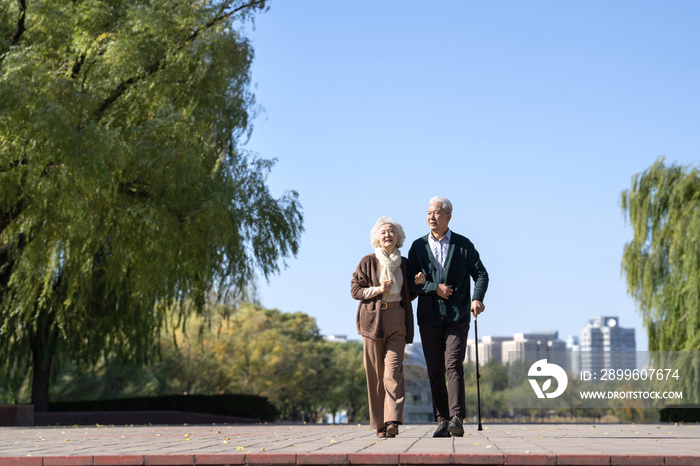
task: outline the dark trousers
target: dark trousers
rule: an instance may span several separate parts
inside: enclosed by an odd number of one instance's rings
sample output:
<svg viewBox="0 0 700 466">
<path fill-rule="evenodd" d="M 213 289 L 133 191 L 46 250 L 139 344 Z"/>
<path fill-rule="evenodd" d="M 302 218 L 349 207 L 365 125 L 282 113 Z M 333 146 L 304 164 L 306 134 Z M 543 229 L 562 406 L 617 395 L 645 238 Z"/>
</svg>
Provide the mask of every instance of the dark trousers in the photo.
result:
<svg viewBox="0 0 700 466">
<path fill-rule="evenodd" d="M 420 334 L 430 382 L 435 421 L 447 421 L 454 416 L 462 418 L 466 417 L 465 388 L 463 362 L 465 358 L 467 342 L 467 337 L 470 326 L 469 322 L 450 324 L 439 326 L 420 326 Z M 447 384 L 444 382 L 447 374 Z"/>
</svg>

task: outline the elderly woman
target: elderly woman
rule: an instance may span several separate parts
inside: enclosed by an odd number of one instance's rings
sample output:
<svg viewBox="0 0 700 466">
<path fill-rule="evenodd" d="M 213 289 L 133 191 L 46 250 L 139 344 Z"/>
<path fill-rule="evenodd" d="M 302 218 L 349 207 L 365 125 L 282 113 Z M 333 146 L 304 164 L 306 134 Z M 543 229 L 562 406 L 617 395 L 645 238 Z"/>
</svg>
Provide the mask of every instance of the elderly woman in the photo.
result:
<svg viewBox="0 0 700 466">
<path fill-rule="evenodd" d="M 363 339 L 364 359 L 368 390 L 371 427 L 377 430 L 377 436 L 383 438 L 396 436 L 403 421 L 403 409 L 405 393 L 404 386 L 403 362 L 405 345 L 413 342 L 414 332 L 413 314 L 411 301 L 416 296 L 410 292 L 406 282 L 407 270 L 407 259 L 402 257 L 398 248 L 402 246 L 405 239 L 403 228 L 389 217 L 383 216 L 377 221 L 371 231 L 370 238 L 374 252 L 362 258 L 351 280 L 351 295 L 360 301 L 357 314 L 357 329 Z"/>
</svg>

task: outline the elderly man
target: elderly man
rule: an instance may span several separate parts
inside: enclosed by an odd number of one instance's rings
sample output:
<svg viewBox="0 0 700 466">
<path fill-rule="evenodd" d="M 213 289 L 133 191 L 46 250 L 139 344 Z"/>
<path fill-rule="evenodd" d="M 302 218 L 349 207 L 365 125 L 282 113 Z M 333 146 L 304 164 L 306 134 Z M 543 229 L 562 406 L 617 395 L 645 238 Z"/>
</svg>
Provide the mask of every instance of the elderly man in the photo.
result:
<svg viewBox="0 0 700 466">
<path fill-rule="evenodd" d="M 465 392 L 463 362 L 465 358 L 468 331 L 470 326 L 470 311 L 475 317 L 486 309 L 483 303 L 489 280 L 488 274 L 472 242 L 465 237 L 451 231 L 448 226 L 452 215 L 452 203 L 444 197 L 435 197 L 430 200 L 427 217 L 430 233 L 414 241 L 410 249 L 408 259 L 408 276 L 413 277 L 422 272 L 410 286 L 413 291 L 419 294 L 417 318 L 430 381 L 435 420 L 439 423 L 433 437 L 461 437 L 464 433 L 462 422 L 466 414 Z M 470 278 L 475 280 L 474 292 L 472 296 Z M 447 373 L 447 388 L 444 380 Z"/>
</svg>

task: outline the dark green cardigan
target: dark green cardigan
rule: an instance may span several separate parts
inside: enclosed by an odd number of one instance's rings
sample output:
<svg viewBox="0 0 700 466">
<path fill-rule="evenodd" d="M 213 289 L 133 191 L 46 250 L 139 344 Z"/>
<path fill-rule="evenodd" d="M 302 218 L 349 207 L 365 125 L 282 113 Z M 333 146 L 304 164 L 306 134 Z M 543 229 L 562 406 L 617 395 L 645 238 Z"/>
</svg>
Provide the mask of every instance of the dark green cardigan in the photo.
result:
<svg viewBox="0 0 700 466">
<path fill-rule="evenodd" d="M 471 299 L 483 301 L 488 285 L 489 278 L 486 270 L 480 259 L 479 254 L 470 240 L 452 231 L 447 257 L 445 261 L 445 270 L 441 280 L 438 270 L 438 265 L 434 258 L 426 235 L 414 241 L 410 249 L 408 257 L 408 280 L 410 288 L 419 295 L 417 310 L 417 317 L 418 325 L 436 326 L 453 323 L 470 322 Z M 439 297 L 436 291 L 439 283 L 449 284 L 453 289 L 453 294 L 446 300 Z M 413 278 L 417 273 L 422 271 L 426 277 L 426 282 L 420 285 L 416 285 Z M 470 278 L 475 280 L 474 293 L 472 297 Z"/>
</svg>

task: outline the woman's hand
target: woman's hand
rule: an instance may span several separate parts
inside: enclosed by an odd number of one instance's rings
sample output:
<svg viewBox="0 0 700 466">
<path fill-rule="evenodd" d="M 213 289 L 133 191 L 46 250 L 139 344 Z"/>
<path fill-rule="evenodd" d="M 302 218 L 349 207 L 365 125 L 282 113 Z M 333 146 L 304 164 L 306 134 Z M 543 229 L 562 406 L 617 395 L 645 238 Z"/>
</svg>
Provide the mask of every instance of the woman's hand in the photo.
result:
<svg viewBox="0 0 700 466">
<path fill-rule="evenodd" d="M 387 280 L 383 282 L 380 288 L 381 293 L 384 293 L 390 289 L 393 285 L 393 281 L 391 280 Z"/>
<path fill-rule="evenodd" d="M 415 284 L 419 285 L 423 284 L 426 280 L 426 278 L 423 272 L 418 272 L 420 273 L 416 274 L 414 278 Z"/>
</svg>

